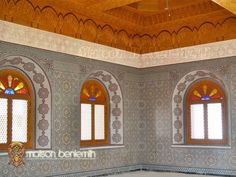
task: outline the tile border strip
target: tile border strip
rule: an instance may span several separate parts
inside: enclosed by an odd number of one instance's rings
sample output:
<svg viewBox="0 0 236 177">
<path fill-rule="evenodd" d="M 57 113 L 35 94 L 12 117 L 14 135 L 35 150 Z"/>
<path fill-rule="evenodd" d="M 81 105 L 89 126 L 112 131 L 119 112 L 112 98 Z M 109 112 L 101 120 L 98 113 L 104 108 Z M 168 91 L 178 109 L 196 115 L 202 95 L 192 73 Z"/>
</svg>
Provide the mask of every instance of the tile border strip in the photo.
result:
<svg viewBox="0 0 236 177">
<path fill-rule="evenodd" d="M 81 177 L 88 176 L 86 177 L 90 176 L 88 177 L 97 176 L 103 176 L 119 174 L 129 172 L 136 171 L 140 171 L 142 169 L 142 165 L 135 165 L 131 166 L 121 167 L 105 169 L 91 171 L 81 172 L 74 173 L 68 174 L 58 175 L 54 175 L 51 177 Z"/>
<path fill-rule="evenodd" d="M 162 172 L 173 172 L 189 174 L 209 175 L 224 176 L 234 176 L 236 175 L 236 171 L 234 170 L 218 169 L 202 168 L 184 167 L 172 166 L 152 165 L 148 164 L 145 164 L 141 165 L 137 165 L 122 167 L 112 168 L 99 170 L 83 172 L 79 172 L 75 173 L 58 175 L 54 175 L 51 177 L 82 177 L 87 176 L 92 177 L 105 176 L 119 174 L 138 171 L 143 171 Z"/>
<path fill-rule="evenodd" d="M 165 172 L 176 172 L 181 173 L 205 175 L 215 175 L 220 176 L 218 175 L 229 176 L 234 176 L 236 175 L 236 171 L 234 170 L 219 169 L 203 168 L 184 167 L 172 166 L 166 166 L 156 165 L 152 165 L 148 164 L 150 165 L 142 165 L 142 170 L 147 171 Z"/>
</svg>

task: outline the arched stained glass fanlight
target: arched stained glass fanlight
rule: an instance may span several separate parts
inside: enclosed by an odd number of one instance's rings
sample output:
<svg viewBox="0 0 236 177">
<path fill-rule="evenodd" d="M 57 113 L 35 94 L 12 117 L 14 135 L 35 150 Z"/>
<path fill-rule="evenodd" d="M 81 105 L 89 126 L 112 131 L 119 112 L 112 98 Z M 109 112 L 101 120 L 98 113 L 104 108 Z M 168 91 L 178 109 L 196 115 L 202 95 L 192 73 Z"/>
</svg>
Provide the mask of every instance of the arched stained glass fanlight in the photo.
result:
<svg viewBox="0 0 236 177">
<path fill-rule="evenodd" d="M 4 76 L 6 77 L 0 76 L 0 93 L 3 93 L 8 95 L 21 94 L 27 95 L 28 93 L 28 88 L 27 88 L 25 83 L 16 76 L 12 75 L 13 74 L 10 74 L 6 75 Z"/>
<path fill-rule="evenodd" d="M 218 85 L 213 82 L 209 81 L 208 82 L 204 82 L 202 81 L 195 85 L 194 84 L 194 88 L 192 88 L 191 96 L 190 97 L 192 101 L 200 101 L 200 100 L 204 101 L 224 99 L 224 94 L 222 90 Z"/>
<path fill-rule="evenodd" d="M 102 85 L 98 82 L 98 81 L 92 80 L 85 82 L 83 86 L 81 96 L 81 100 L 85 100 L 94 102 L 97 101 L 102 102 L 106 100 L 106 92 Z"/>
</svg>

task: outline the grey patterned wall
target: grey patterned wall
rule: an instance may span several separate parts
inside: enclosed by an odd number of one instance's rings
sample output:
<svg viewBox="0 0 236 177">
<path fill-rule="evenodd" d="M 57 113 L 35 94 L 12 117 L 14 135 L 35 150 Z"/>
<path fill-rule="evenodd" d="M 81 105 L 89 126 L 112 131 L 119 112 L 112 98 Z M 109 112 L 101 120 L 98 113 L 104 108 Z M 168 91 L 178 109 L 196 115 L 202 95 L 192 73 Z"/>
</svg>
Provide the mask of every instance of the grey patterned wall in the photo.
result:
<svg viewBox="0 0 236 177">
<path fill-rule="evenodd" d="M 0 176 L 4 176 L 8 177 L 15 176 L 45 176 L 103 169 L 141 164 L 150 164 L 164 166 L 195 167 L 204 168 L 229 169 L 236 170 L 236 94 L 236 58 L 232 58 L 198 62 L 183 64 L 151 68 L 139 70 L 133 68 L 91 60 L 81 58 L 54 52 L 26 47 L 3 42 L 0 42 L 0 59 L 9 55 L 15 55 L 25 56 L 31 58 L 41 66 L 48 77 L 52 88 L 52 150 L 74 150 L 79 148 L 79 98 L 79 93 L 82 82 L 93 71 L 100 70 L 104 70 L 113 74 L 119 83 L 123 95 L 124 117 L 124 143 L 125 147 L 115 149 L 97 150 L 97 156 L 96 160 L 83 160 L 79 161 L 71 160 L 55 160 L 51 161 L 39 160 L 26 160 L 25 165 L 19 168 L 14 168 L 8 164 L 8 157 L 4 156 L 0 156 Z M 196 148 L 172 147 L 172 95 L 176 85 L 181 78 L 188 73 L 195 70 L 207 70 L 216 73 L 224 82 L 229 89 L 231 108 L 231 122 L 232 132 L 231 137 L 232 149 L 216 149 Z"/>
<path fill-rule="evenodd" d="M 236 164 L 236 108 L 235 110 L 236 102 L 236 58 L 235 58 L 222 59 L 182 64 L 145 69 L 144 68 L 142 78 L 144 87 L 140 89 L 143 94 L 145 109 L 144 115 L 146 119 L 146 155 L 144 159 L 144 164 L 150 164 L 185 167 L 193 167 L 217 169 L 229 169 L 236 170 Z M 172 147 L 172 97 L 177 84 L 186 74 L 197 70 L 205 70 L 216 74 L 224 83 L 229 93 L 229 102 L 231 107 L 230 111 L 229 134 L 230 132 L 231 149 L 202 148 L 178 147 Z"/>
<path fill-rule="evenodd" d="M 100 70 L 104 70 L 112 73 L 119 83 L 123 97 L 123 104 L 124 110 L 123 114 L 125 124 L 123 128 L 124 130 L 124 147 L 113 149 L 96 150 L 96 160 L 54 160 L 50 161 L 42 160 L 25 160 L 25 165 L 18 168 L 8 165 L 8 156 L 0 156 L 0 176 L 3 177 L 20 176 L 24 177 L 31 176 L 48 176 L 58 174 L 62 174 L 108 168 L 127 166 L 139 163 L 142 158 L 140 154 L 143 149 L 141 134 L 143 128 L 140 124 L 139 112 L 135 111 L 140 109 L 137 100 L 140 100 L 139 89 L 139 82 L 138 71 L 132 68 L 85 59 L 59 53 L 55 53 L 43 50 L 35 49 L 18 45 L 8 44 L 10 43 L 0 42 L 0 60 L 10 55 L 19 56 L 24 56 L 32 59 L 42 67 L 48 78 L 52 88 L 52 150 L 79 150 L 79 124 L 80 122 L 79 117 L 80 113 L 79 108 L 79 102 L 80 88 L 83 82 L 93 71 Z"/>
</svg>

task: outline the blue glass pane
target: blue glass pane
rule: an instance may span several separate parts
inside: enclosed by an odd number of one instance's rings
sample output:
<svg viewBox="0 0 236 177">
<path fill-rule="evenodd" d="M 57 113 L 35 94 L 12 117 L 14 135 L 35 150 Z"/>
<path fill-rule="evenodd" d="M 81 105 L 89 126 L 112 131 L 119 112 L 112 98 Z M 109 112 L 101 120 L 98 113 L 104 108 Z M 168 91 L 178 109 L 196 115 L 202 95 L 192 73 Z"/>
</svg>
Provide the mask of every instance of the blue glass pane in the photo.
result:
<svg viewBox="0 0 236 177">
<path fill-rule="evenodd" d="M 206 100 L 210 100 L 210 97 L 208 96 L 205 96 L 201 97 L 201 100 L 206 101 Z"/>
<path fill-rule="evenodd" d="M 90 97 L 89 98 L 90 101 L 95 101 L 96 99 L 96 98 L 92 96 Z"/>
<path fill-rule="evenodd" d="M 14 90 L 10 88 L 9 88 L 5 90 L 5 94 L 11 95 L 15 94 Z"/>
</svg>

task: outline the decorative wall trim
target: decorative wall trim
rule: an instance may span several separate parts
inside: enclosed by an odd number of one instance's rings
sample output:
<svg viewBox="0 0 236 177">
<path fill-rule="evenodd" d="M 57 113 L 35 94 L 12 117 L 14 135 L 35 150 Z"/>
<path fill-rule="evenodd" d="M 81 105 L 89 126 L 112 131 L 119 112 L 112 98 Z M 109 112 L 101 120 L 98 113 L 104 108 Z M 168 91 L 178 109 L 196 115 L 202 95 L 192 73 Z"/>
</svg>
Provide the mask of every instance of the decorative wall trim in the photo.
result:
<svg viewBox="0 0 236 177">
<path fill-rule="evenodd" d="M 96 79 L 100 81 L 105 86 L 109 96 L 110 116 L 109 115 L 110 127 L 109 133 L 110 135 L 110 144 L 118 145 L 119 144 L 123 144 L 123 99 L 121 91 L 121 89 L 118 82 L 114 76 L 106 71 L 95 71 L 89 75 L 88 79 Z"/>
<path fill-rule="evenodd" d="M 201 70 L 197 70 L 191 72 L 187 74 L 183 77 L 180 80 L 177 84 L 173 93 L 172 100 L 172 140 L 173 144 L 184 144 L 185 140 L 184 139 L 184 117 L 183 113 L 185 94 L 189 86 L 197 80 L 205 78 L 209 78 L 220 83 L 224 87 L 224 83 L 213 73 L 209 71 Z"/>
<path fill-rule="evenodd" d="M 38 48 L 58 52 L 64 53 L 87 58 L 118 64 L 129 66 L 137 68 L 143 68 L 181 63 L 212 59 L 229 57 L 236 56 L 236 39 L 206 44 L 163 51 L 159 52 L 155 52 L 147 54 L 136 54 L 129 52 L 110 47 L 105 46 L 61 35 L 40 30 L 3 21 L 0 20 L 0 41 L 3 41 Z"/>
<path fill-rule="evenodd" d="M 123 173 L 127 173 L 137 171 L 145 171 L 162 172 L 174 172 L 192 174 L 212 175 L 230 176 L 234 176 L 236 175 L 236 171 L 234 170 L 217 169 L 203 168 L 180 167 L 176 166 L 168 166 L 152 165 L 145 164 L 141 165 L 135 165 L 131 166 L 121 167 L 106 169 L 99 170 L 93 171 L 84 172 L 80 172 L 68 174 L 57 175 L 53 175 L 53 177 L 73 177 L 92 176 L 102 176 L 119 174 Z"/>
<path fill-rule="evenodd" d="M 131 166 L 119 167 L 107 169 L 96 170 L 94 171 L 80 172 L 68 174 L 57 175 L 53 175 L 53 177 L 74 177 L 91 176 L 98 176 L 111 175 L 123 173 L 128 172 L 136 171 L 140 171 L 142 169 L 142 165 L 135 165 Z"/>
<path fill-rule="evenodd" d="M 146 54 L 141 55 L 140 62 L 140 67 L 144 68 L 158 66 L 164 65 L 168 65 L 180 63 L 192 62 L 196 61 L 205 60 L 215 59 L 229 57 L 236 56 L 236 40 L 234 39 L 235 40 L 230 40 L 224 41 L 205 44 L 188 47 L 185 47 L 176 49 L 168 50 Z"/>
<path fill-rule="evenodd" d="M 51 90 L 49 82 L 45 73 L 39 65 L 29 58 L 22 56 L 5 56 L 7 57 L 0 58 L 0 69 L 6 68 L 7 67 L 11 67 L 19 69 L 27 75 L 33 85 L 35 96 L 36 103 L 35 112 L 35 120 L 33 121 L 35 126 L 35 145 L 34 145 L 36 149 L 50 149 L 51 147 L 51 108 L 52 110 L 51 103 Z"/>
<path fill-rule="evenodd" d="M 236 171 L 234 170 L 219 169 L 203 168 L 196 168 L 188 167 L 170 166 L 152 165 L 148 164 L 150 165 L 142 165 L 142 170 L 152 171 L 163 172 L 178 172 L 190 174 L 188 173 L 193 174 L 212 175 L 217 175 L 230 176 L 234 176 L 236 175 Z"/>
</svg>

